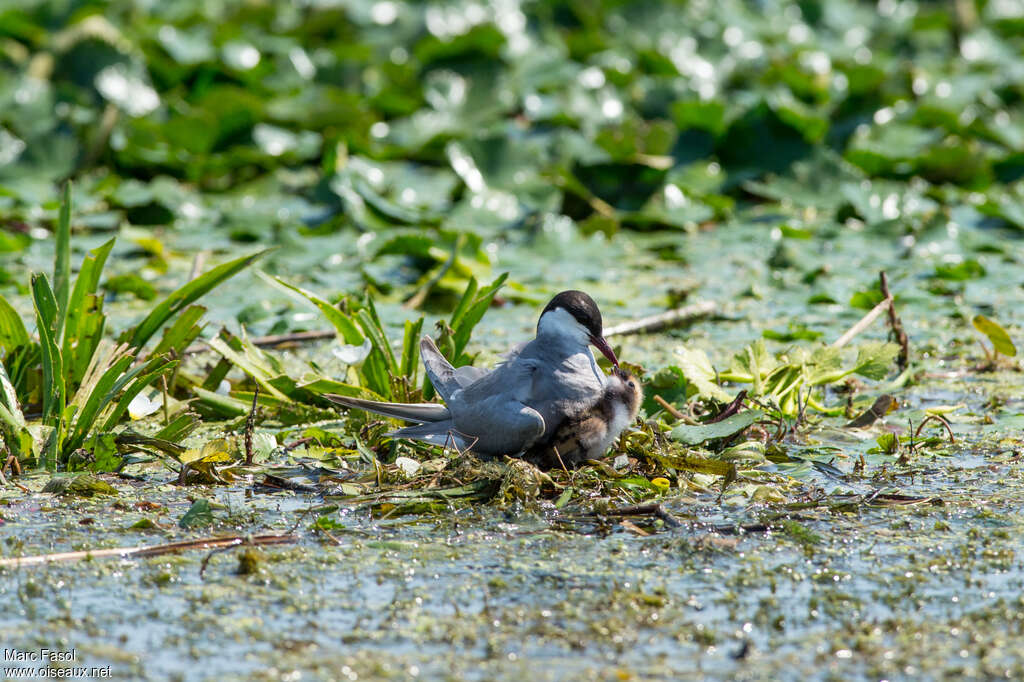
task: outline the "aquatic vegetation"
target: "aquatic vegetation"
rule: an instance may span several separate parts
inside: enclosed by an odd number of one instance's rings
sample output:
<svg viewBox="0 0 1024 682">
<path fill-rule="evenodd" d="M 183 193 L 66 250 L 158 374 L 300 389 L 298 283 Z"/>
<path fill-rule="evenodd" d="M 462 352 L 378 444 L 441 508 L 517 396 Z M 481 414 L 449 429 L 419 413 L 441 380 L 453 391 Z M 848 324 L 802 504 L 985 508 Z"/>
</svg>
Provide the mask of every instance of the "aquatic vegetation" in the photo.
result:
<svg viewBox="0 0 1024 682">
<path fill-rule="evenodd" d="M 159 380 L 166 381 L 178 364 L 176 359 L 201 332 L 200 320 L 205 310 L 193 302 L 252 262 L 259 254 L 230 261 L 194 278 L 154 306 L 138 324 L 123 331 L 114 342 L 104 337 L 106 324 L 102 297 L 96 290 L 114 239 L 87 254 L 74 281 L 71 276 L 71 185 L 67 184 L 57 227 L 53 287 L 44 273 L 34 274 L 30 280 L 38 341 L 32 338 L 14 308 L 0 296 L 3 362 L 0 366 L 0 430 L 9 453 L 29 464 L 49 466 L 68 465 L 74 453 L 84 447 L 89 460 L 101 470 L 111 470 L 109 442 L 103 440 L 124 418 L 132 402 L 141 392 Z M 162 327 L 165 331 L 156 346 L 144 353 L 147 343 Z M 39 410 L 38 420 L 27 420 L 24 413 Z"/>
</svg>

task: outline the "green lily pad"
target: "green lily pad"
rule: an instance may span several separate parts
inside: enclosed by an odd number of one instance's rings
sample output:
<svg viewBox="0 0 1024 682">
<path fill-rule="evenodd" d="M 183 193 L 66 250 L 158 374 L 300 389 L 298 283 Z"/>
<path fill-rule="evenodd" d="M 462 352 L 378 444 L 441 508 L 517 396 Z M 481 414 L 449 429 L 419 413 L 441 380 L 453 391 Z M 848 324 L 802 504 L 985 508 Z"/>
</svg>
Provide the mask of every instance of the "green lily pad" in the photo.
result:
<svg viewBox="0 0 1024 682">
<path fill-rule="evenodd" d="M 736 435 L 756 422 L 763 414 L 757 410 L 749 410 L 731 416 L 721 421 L 709 424 L 693 425 L 684 424 L 674 428 L 669 434 L 672 439 L 688 445 L 699 445 L 707 441 L 721 440 Z"/>
</svg>

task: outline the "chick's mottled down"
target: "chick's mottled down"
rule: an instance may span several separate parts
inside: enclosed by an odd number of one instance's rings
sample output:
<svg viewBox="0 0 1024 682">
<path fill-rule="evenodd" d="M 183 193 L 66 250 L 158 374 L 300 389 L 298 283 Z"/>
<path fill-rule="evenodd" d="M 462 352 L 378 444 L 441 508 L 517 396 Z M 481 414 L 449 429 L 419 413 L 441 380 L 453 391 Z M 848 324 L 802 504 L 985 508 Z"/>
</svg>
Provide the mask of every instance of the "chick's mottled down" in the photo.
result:
<svg viewBox="0 0 1024 682">
<path fill-rule="evenodd" d="M 544 469 L 562 466 L 574 467 L 587 460 L 601 458 L 625 428 L 636 419 L 643 399 L 643 393 L 639 380 L 627 371 L 614 366 L 598 401 L 593 406 L 578 414 L 567 418 L 555 429 L 550 439 L 534 446 L 524 455 L 525 459 Z"/>
</svg>

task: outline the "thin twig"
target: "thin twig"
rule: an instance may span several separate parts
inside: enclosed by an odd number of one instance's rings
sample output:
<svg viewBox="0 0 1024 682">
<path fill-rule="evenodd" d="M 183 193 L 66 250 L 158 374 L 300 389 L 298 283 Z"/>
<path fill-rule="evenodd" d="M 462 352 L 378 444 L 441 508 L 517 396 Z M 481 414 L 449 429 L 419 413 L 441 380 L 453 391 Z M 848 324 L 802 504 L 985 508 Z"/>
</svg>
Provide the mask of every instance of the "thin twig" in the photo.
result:
<svg viewBox="0 0 1024 682">
<path fill-rule="evenodd" d="M 882 300 L 856 323 L 832 344 L 833 347 L 840 348 L 844 346 L 852 340 L 857 335 L 869 326 L 884 312 L 888 309 L 890 303 L 886 300 Z"/>
<path fill-rule="evenodd" d="M 161 377 L 164 421 L 162 425 L 166 426 L 170 423 L 169 414 L 169 398 L 168 394 L 169 392 L 166 374 L 162 374 Z"/>
<path fill-rule="evenodd" d="M 294 543 L 298 541 L 298 536 L 290 534 L 266 534 L 268 535 L 247 536 L 210 537 L 157 545 L 86 550 L 0 559 L 0 567 L 16 567 L 38 565 L 56 562 L 70 562 L 88 559 L 111 557 L 151 557 L 191 550 L 233 546 L 238 544 L 247 543 L 256 546 Z"/>
<path fill-rule="evenodd" d="M 896 314 L 895 310 L 894 299 L 889 289 L 885 271 L 881 271 L 879 276 L 880 278 L 880 289 L 888 305 L 888 315 L 891 333 L 894 340 L 898 343 L 900 350 L 897 360 L 897 364 L 901 372 L 905 370 L 908 364 L 909 358 L 909 340 L 900 319 Z"/>
<path fill-rule="evenodd" d="M 666 526 L 673 527 L 680 527 L 682 524 L 659 504 L 655 503 L 646 503 L 648 504 L 633 505 L 625 506 L 607 510 L 600 513 L 605 515 L 622 516 L 654 516 L 662 520 Z"/>
<path fill-rule="evenodd" d="M 937 421 L 943 425 L 948 434 L 951 444 L 955 444 L 956 442 L 954 434 L 950 424 L 946 418 L 938 414 L 930 414 L 921 421 L 914 433 L 915 438 L 919 436 L 924 426 L 930 421 Z"/>
<path fill-rule="evenodd" d="M 200 565 L 199 576 L 201 580 L 204 576 L 205 571 L 209 562 L 215 554 L 223 553 L 232 550 L 238 546 L 247 543 L 244 541 L 224 546 L 211 549 L 203 559 Z"/>
<path fill-rule="evenodd" d="M 22 493 L 33 493 L 26 486 L 19 483 L 15 480 L 7 480 L 7 476 L 5 476 L 2 469 L 0 469 L 0 483 L 3 483 L 5 485 L 14 485 L 22 489 Z"/>
<path fill-rule="evenodd" d="M 661 397 L 660 395 L 655 395 L 653 399 L 676 419 L 690 425 L 696 425 L 700 423 L 680 411 Z"/>
<path fill-rule="evenodd" d="M 33 492 L 27 487 L 15 480 L 14 477 L 22 475 L 22 471 L 20 463 L 15 454 L 10 454 L 7 458 L 4 464 L 0 469 L 0 477 L 4 485 L 12 484 L 25 493 Z M 3 475 L 3 468 L 10 467 L 12 479 L 9 482 Z"/>
<path fill-rule="evenodd" d="M 562 468 L 566 475 L 572 477 L 566 466 L 558 450 L 557 446 L 553 445 L 552 444 L 552 448 Z"/>
<path fill-rule="evenodd" d="M 738 413 L 743 403 L 747 396 L 747 390 L 741 390 L 737 395 L 732 402 L 727 405 L 720 413 L 713 418 L 704 422 L 705 424 L 716 423 L 724 420 Z"/>
<path fill-rule="evenodd" d="M 702 301 L 665 312 L 612 326 L 604 329 L 604 336 L 628 335 L 632 334 L 656 332 L 668 328 L 681 325 L 712 314 L 717 311 L 717 305 L 710 301 Z"/>
</svg>

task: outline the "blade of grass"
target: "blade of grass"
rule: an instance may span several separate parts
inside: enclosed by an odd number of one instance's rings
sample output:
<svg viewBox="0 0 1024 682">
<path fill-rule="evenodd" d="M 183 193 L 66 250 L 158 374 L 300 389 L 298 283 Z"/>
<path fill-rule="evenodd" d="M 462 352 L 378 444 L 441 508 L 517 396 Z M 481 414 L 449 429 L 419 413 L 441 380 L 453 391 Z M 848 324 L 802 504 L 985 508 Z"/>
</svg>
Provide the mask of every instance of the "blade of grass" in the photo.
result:
<svg viewBox="0 0 1024 682">
<path fill-rule="evenodd" d="M 8 355 L 20 347 L 30 343 L 30 338 L 21 317 L 7 301 L 4 297 L 0 296 L 0 348 Z"/>
<path fill-rule="evenodd" d="M 177 443 L 184 439 L 196 429 L 200 424 L 198 417 L 194 412 L 184 412 L 173 419 L 159 431 L 152 436 L 156 439 L 169 441 Z"/>
<path fill-rule="evenodd" d="M 107 418 L 100 430 L 104 432 L 112 430 L 120 421 L 128 409 L 130 403 L 137 395 L 155 382 L 159 377 L 173 371 L 179 361 L 162 358 L 154 358 L 143 366 L 149 370 L 138 376 L 124 391 L 118 400 L 114 409 Z"/>
<path fill-rule="evenodd" d="M 43 376 L 42 393 L 43 402 L 42 411 L 42 421 L 49 424 L 52 417 L 56 416 L 58 422 L 65 406 L 65 390 L 61 355 L 55 341 L 52 325 L 56 316 L 56 302 L 45 275 L 37 274 L 32 277 L 31 281 L 41 347 Z M 56 443 L 60 443 L 60 430 L 57 424 Z"/>
<path fill-rule="evenodd" d="M 385 400 L 390 400 L 392 397 L 390 380 L 386 362 L 382 353 L 375 348 L 366 358 L 359 370 L 360 383 L 379 395 L 383 396 Z"/>
<path fill-rule="evenodd" d="M 419 367 L 419 345 L 420 337 L 423 325 L 423 319 L 421 316 L 416 322 L 406 321 L 405 325 L 403 341 L 403 348 L 401 358 L 401 371 L 402 375 L 409 378 L 412 383 L 415 383 Z"/>
<path fill-rule="evenodd" d="M 13 421 L 9 421 L 13 426 L 22 427 L 26 425 L 25 419 L 18 403 L 16 391 L 2 363 L 0 363 L 0 403 L 2 403 Z"/>
<path fill-rule="evenodd" d="M 172 317 L 223 282 L 247 267 L 269 250 L 264 250 L 259 252 L 233 260 L 216 267 L 187 283 L 172 293 L 152 310 L 149 315 L 134 328 L 127 331 L 121 337 L 120 341 L 128 341 L 133 347 L 140 348 Z"/>
<path fill-rule="evenodd" d="M 57 313 L 53 327 L 55 339 L 59 341 L 63 337 L 64 321 L 68 309 L 70 286 L 70 232 L 71 196 L 71 181 L 65 183 L 55 236 L 54 291 L 56 298 Z"/>
<path fill-rule="evenodd" d="M 282 401 L 290 402 L 289 398 L 270 383 L 271 377 L 266 368 L 253 363 L 244 353 L 236 351 L 220 338 L 215 338 L 208 341 L 210 347 L 244 371 L 258 383 L 262 389 Z"/>
<path fill-rule="evenodd" d="M 387 371 L 394 375 L 398 373 L 398 368 L 396 359 L 373 308 L 371 301 L 367 308 L 362 309 L 357 312 L 357 317 L 364 332 L 375 348 L 381 355 Z"/>
<path fill-rule="evenodd" d="M 472 303 L 479 288 L 478 282 L 475 277 L 471 277 L 464 293 L 452 314 L 450 321 L 450 326 L 454 329 L 458 324 L 461 319 Z"/>
<path fill-rule="evenodd" d="M 105 321 L 99 322 L 92 318 L 96 316 L 104 317 L 102 311 L 102 297 L 88 298 L 96 294 L 100 276 L 106 260 L 116 240 L 112 239 L 93 250 L 84 258 L 70 297 L 64 322 L 62 344 L 62 354 L 68 365 L 69 385 L 77 383 L 84 374 L 85 368 L 82 363 L 87 366 L 92 357 L 101 334 Z M 72 346 L 76 346 L 76 352 L 72 355 Z"/>
<path fill-rule="evenodd" d="M 340 339 L 350 345 L 360 345 L 364 342 L 365 338 L 351 318 L 329 302 L 309 291 L 295 285 L 291 284 L 279 277 L 275 277 L 271 279 L 289 290 L 298 293 L 319 309 L 324 316 L 334 327 Z"/>
<path fill-rule="evenodd" d="M 150 358 L 165 354 L 173 350 L 180 356 L 183 352 L 200 334 L 204 325 L 198 324 L 207 310 L 204 306 L 196 305 L 191 305 L 177 318 L 171 326 L 165 328 L 160 341 L 151 353 Z"/>
<path fill-rule="evenodd" d="M 508 278 L 508 273 L 503 273 L 490 285 L 476 296 L 473 302 L 452 325 L 454 332 L 454 349 L 453 364 L 459 365 L 462 359 L 462 354 L 475 327 L 489 308 L 497 292 Z"/>
<path fill-rule="evenodd" d="M 226 418 L 236 417 L 246 415 L 250 408 L 250 404 L 235 398 L 210 391 L 198 386 L 191 388 L 199 399 L 199 402 L 206 408 Z"/>
<path fill-rule="evenodd" d="M 80 446 L 92 428 L 100 411 L 113 400 L 116 394 L 114 390 L 115 386 L 125 373 L 134 359 L 132 355 L 119 353 L 116 349 L 111 356 L 112 362 L 90 389 L 82 407 L 76 416 L 73 429 L 64 445 L 63 451 L 66 455 Z"/>
</svg>

